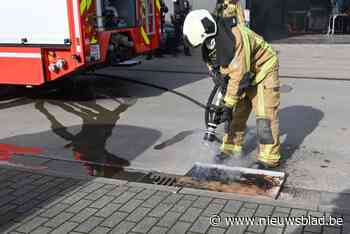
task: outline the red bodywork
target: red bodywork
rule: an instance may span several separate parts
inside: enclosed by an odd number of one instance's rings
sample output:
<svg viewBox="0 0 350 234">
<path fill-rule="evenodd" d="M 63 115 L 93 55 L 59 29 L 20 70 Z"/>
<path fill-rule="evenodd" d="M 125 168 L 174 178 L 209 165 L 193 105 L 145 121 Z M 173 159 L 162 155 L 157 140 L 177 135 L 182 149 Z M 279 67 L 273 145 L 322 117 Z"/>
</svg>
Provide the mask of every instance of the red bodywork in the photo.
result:
<svg viewBox="0 0 350 234">
<path fill-rule="evenodd" d="M 107 31 L 98 31 L 97 25 L 95 0 L 67 0 L 67 10 L 70 33 L 70 41 L 69 45 L 60 47 L 40 45 L 41 46 L 20 45 L 12 46 L 0 45 L 0 84 L 33 85 L 40 85 L 46 82 L 54 80 L 67 75 L 73 72 L 86 69 L 97 64 L 102 64 L 107 62 L 107 56 L 112 34 L 119 33 L 125 35 L 133 42 L 133 46 L 130 51 L 131 56 L 135 56 L 153 50 L 157 48 L 160 40 L 160 9 L 159 0 L 149 0 L 153 4 L 155 15 L 155 32 L 151 35 L 141 34 L 147 27 L 145 18 L 142 14 L 142 3 L 146 0 L 136 0 L 136 8 L 137 26 L 130 28 L 126 28 Z M 56 71 L 49 71 L 49 65 L 55 63 L 60 60 L 64 60 L 64 67 Z M 86 1 L 90 2 L 83 12 L 82 10 L 82 4 L 86 4 Z M 98 56 L 94 59 L 91 55 L 92 48 Z"/>
</svg>

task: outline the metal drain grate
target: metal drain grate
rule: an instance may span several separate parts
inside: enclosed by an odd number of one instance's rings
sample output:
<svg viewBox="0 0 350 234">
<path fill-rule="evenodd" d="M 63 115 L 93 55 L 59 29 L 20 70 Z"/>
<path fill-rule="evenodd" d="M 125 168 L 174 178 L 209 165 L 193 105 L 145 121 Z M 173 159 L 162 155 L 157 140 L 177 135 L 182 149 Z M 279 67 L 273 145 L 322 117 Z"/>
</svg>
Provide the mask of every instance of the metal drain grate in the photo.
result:
<svg viewBox="0 0 350 234">
<path fill-rule="evenodd" d="M 153 172 L 148 175 L 148 178 L 151 180 L 152 184 L 168 186 L 175 186 L 177 181 L 177 180 L 176 176 L 169 175 L 160 173 L 153 173 Z"/>
</svg>

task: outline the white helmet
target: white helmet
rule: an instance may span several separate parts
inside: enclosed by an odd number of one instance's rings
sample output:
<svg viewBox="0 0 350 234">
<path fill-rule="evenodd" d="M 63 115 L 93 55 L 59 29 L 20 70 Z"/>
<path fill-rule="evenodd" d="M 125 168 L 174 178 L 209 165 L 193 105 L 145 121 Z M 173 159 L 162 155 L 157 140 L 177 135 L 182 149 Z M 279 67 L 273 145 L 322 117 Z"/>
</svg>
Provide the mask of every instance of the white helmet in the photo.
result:
<svg viewBox="0 0 350 234">
<path fill-rule="evenodd" d="M 200 10 L 196 10 L 192 11 L 186 16 L 183 27 L 183 34 L 186 41 L 188 43 L 193 47 L 196 47 L 202 44 L 207 38 L 215 36 L 217 32 L 217 26 L 216 22 L 211 14 L 206 10 L 202 9 Z"/>
</svg>

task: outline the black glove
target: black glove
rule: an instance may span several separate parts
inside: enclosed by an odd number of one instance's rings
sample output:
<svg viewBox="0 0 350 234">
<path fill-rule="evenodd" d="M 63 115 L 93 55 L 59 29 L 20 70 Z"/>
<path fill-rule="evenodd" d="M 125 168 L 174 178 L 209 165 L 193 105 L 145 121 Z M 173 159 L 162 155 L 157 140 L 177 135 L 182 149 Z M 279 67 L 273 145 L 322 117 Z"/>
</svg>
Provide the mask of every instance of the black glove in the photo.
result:
<svg viewBox="0 0 350 234">
<path fill-rule="evenodd" d="M 226 122 L 231 122 L 233 118 L 233 108 L 226 106 L 224 106 L 223 111 L 223 113 L 221 117 L 221 123 Z"/>
<path fill-rule="evenodd" d="M 229 79 L 230 78 L 224 77 L 221 82 L 221 91 L 222 95 L 226 96 L 224 95 L 226 95 Z"/>
</svg>

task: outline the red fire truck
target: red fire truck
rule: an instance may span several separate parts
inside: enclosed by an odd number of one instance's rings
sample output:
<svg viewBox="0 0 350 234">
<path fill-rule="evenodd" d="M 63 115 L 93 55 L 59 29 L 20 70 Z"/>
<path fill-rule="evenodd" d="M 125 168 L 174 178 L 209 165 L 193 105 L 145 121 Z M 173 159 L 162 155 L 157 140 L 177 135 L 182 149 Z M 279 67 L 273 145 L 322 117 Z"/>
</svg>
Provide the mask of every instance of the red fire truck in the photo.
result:
<svg viewBox="0 0 350 234">
<path fill-rule="evenodd" d="M 0 84 L 33 85 L 39 85 L 100 64 L 108 64 L 112 62 L 119 62 L 147 52 L 157 48 L 160 38 L 160 0 L 57 0 L 53 1 L 45 0 L 26 1 L 18 0 L 12 0 L 1 3 L 0 11 Z"/>
</svg>

